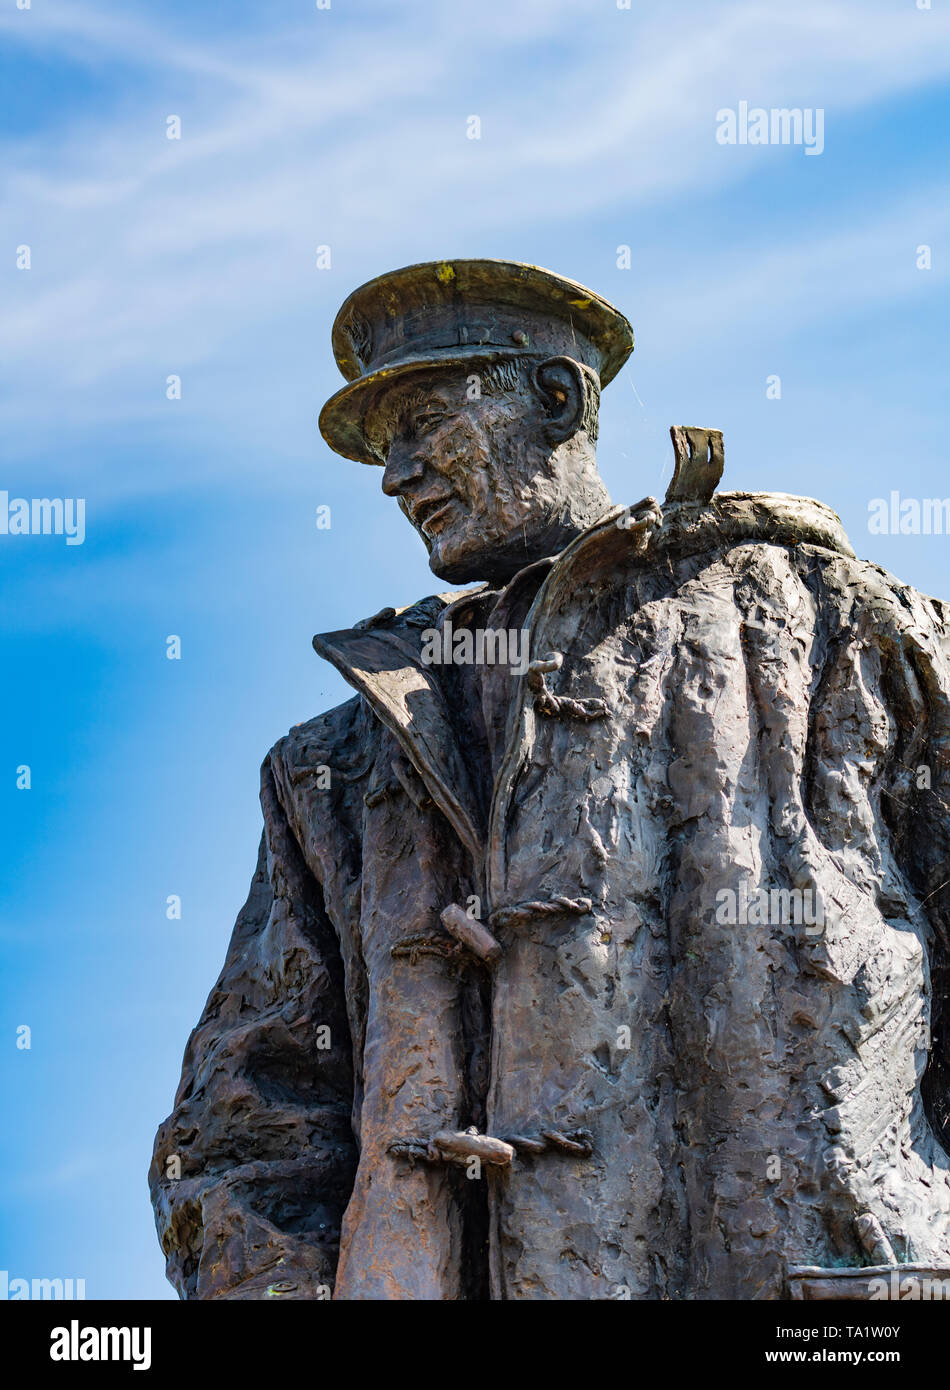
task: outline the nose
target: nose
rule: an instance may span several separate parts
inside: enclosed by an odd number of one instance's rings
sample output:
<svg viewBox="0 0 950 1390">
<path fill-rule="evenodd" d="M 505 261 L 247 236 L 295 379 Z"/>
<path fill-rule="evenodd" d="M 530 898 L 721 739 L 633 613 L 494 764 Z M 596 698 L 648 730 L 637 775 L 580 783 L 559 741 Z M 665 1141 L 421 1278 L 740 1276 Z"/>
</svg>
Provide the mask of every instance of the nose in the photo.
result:
<svg viewBox="0 0 950 1390">
<path fill-rule="evenodd" d="M 404 491 L 408 483 L 422 476 L 424 465 L 423 456 L 415 451 L 410 443 L 396 440 L 389 451 L 382 481 L 382 491 L 388 496 L 397 496 Z"/>
</svg>

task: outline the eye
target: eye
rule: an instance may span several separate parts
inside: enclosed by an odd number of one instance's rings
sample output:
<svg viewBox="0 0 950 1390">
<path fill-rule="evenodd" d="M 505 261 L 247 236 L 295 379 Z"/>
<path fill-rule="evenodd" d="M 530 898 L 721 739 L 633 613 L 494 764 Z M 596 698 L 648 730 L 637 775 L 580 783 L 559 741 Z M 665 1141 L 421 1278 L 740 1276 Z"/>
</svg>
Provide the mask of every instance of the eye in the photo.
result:
<svg viewBox="0 0 950 1390">
<path fill-rule="evenodd" d="M 445 413 L 440 411 L 432 410 L 416 416 L 413 423 L 414 432 L 417 436 L 424 435 L 430 432 L 446 418 Z"/>
</svg>

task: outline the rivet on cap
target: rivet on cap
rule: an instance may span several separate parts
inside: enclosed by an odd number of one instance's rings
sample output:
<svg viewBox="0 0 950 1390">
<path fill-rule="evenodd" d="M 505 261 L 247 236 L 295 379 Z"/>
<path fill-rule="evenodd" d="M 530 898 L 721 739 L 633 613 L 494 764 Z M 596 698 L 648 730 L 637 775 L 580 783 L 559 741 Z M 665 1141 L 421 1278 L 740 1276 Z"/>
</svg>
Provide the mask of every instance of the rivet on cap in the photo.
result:
<svg viewBox="0 0 950 1390">
<path fill-rule="evenodd" d="M 513 342 L 520 346 L 527 346 L 529 341 L 527 333 L 522 330 L 517 330 L 511 334 Z"/>
</svg>

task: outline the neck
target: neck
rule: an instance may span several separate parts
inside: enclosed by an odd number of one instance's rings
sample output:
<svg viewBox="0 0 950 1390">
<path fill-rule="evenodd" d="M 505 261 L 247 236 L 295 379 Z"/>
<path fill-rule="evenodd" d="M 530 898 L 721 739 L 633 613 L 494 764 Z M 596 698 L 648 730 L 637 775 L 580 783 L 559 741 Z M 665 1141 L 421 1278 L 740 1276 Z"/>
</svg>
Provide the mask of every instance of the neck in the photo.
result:
<svg viewBox="0 0 950 1390">
<path fill-rule="evenodd" d="M 572 460 L 571 465 L 565 472 L 561 490 L 562 517 L 565 527 L 573 530 L 574 536 L 588 529 L 611 507 L 612 501 L 597 468 L 594 456 L 585 453 L 580 460 Z"/>
<path fill-rule="evenodd" d="M 598 521 L 612 507 L 612 501 L 592 460 L 589 469 L 579 473 L 575 468 L 559 480 L 560 485 L 550 507 L 534 528 L 518 533 L 509 544 L 497 547 L 489 558 L 490 571 L 483 578 L 494 587 L 506 584 L 518 571 L 535 562 L 556 555 Z"/>
<path fill-rule="evenodd" d="M 611 507 L 612 501 L 600 475 L 593 454 L 587 449 L 568 454 L 555 476 L 556 491 L 548 525 L 539 532 L 536 542 L 541 551 L 535 558 L 542 558 L 556 553 L 597 522 Z"/>
</svg>

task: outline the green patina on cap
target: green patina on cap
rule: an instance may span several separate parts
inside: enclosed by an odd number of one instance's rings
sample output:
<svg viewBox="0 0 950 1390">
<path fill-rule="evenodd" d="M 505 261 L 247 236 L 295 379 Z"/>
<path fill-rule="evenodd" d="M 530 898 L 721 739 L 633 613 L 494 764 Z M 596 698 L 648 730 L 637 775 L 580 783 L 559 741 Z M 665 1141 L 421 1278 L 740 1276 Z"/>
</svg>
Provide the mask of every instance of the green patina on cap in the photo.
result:
<svg viewBox="0 0 950 1390">
<path fill-rule="evenodd" d="M 633 331 L 627 319 L 604 299 L 574 281 L 533 265 L 490 259 L 461 259 L 417 264 L 379 276 L 355 290 L 340 308 L 331 331 L 335 359 L 348 384 L 330 398 L 320 413 L 319 428 L 330 447 L 343 456 L 363 463 L 383 464 L 365 434 L 366 413 L 386 389 L 411 374 L 442 367 L 467 367 L 519 357 L 571 356 L 596 371 L 603 386 L 616 375 L 633 349 Z"/>
</svg>

